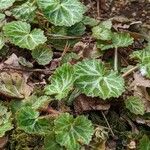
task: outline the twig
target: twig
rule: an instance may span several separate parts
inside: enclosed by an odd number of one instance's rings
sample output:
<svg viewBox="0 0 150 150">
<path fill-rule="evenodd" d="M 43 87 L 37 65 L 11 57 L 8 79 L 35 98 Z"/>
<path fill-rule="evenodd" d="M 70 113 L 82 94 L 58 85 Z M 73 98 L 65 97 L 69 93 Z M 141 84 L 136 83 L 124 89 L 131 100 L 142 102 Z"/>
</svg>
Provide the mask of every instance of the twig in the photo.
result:
<svg viewBox="0 0 150 150">
<path fill-rule="evenodd" d="M 51 70 L 47 69 L 35 69 L 21 68 L 17 68 L 5 66 L 0 70 L 4 71 L 2 70 L 13 70 L 27 72 L 41 72 L 46 74 L 50 74 L 53 72 Z"/>
<path fill-rule="evenodd" d="M 118 50 L 119 49 L 115 48 L 114 53 L 114 70 L 117 71 L 118 71 Z"/>
<path fill-rule="evenodd" d="M 64 48 L 63 52 L 61 56 L 61 58 L 64 56 L 69 49 L 70 48 L 70 44 L 68 44 L 68 41 L 67 41 Z"/>
<path fill-rule="evenodd" d="M 139 67 L 140 66 L 136 66 L 132 68 L 123 74 L 122 73 L 122 77 L 126 77 L 127 76 L 138 69 Z"/>
<path fill-rule="evenodd" d="M 81 39 L 83 37 L 71 36 L 67 36 L 56 34 L 50 34 L 48 33 L 47 35 L 52 37 L 52 39 Z"/>
<path fill-rule="evenodd" d="M 49 107 L 47 108 L 42 108 L 42 111 L 45 112 L 49 113 L 50 114 L 55 114 L 58 115 L 62 113 L 58 111 L 53 109 L 54 108 Z"/>
<path fill-rule="evenodd" d="M 98 20 L 100 17 L 100 0 L 97 0 L 97 10 Z"/>
<path fill-rule="evenodd" d="M 104 113 L 102 112 L 104 111 L 101 111 L 103 118 L 104 118 L 107 125 L 113 137 L 115 137 L 115 134 L 114 134 L 112 129 L 111 128 L 109 123 Z"/>
</svg>

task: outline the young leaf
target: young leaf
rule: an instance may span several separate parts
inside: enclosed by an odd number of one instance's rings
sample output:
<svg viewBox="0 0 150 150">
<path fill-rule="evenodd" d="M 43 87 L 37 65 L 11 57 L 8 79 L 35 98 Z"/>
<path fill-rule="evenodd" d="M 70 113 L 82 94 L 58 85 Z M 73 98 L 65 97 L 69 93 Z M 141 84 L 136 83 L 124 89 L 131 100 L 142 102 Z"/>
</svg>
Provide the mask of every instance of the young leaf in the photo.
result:
<svg viewBox="0 0 150 150">
<path fill-rule="evenodd" d="M 41 65 L 45 65 L 49 64 L 52 59 L 53 53 L 51 49 L 45 45 L 41 45 L 39 46 L 32 51 L 32 55 L 35 60 Z"/>
<path fill-rule="evenodd" d="M 96 26 L 99 22 L 99 21 L 95 19 L 88 16 L 85 16 L 82 21 L 83 24 L 85 25 L 92 26 L 90 27 Z"/>
<path fill-rule="evenodd" d="M 14 4 L 15 0 L 0 0 L 0 10 L 3 10 L 8 8 L 13 5 L 13 2 Z"/>
<path fill-rule="evenodd" d="M 130 110 L 130 112 L 135 113 L 133 114 L 139 115 L 137 114 L 143 115 L 145 110 L 144 105 L 141 100 L 137 97 L 132 96 L 128 98 L 125 102 L 126 108 Z"/>
<path fill-rule="evenodd" d="M 94 129 L 90 120 L 89 120 L 84 116 L 78 116 L 77 118 L 73 118 L 73 116 L 67 113 L 65 113 L 61 115 L 54 121 L 55 126 L 54 130 L 56 135 L 56 140 L 61 146 L 65 146 L 68 150 L 79 150 L 80 146 L 80 144 L 78 143 L 85 144 L 89 144 L 90 141 L 92 137 L 94 130 Z"/>
<path fill-rule="evenodd" d="M 63 150 L 65 149 L 56 142 L 55 133 L 54 132 L 50 132 L 46 137 L 45 135 L 44 142 L 44 146 L 45 150 Z"/>
<path fill-rule="evenodd" d="M 19 57 L 19 61 L 18 59 L 19 64 L 25 67 L 32 68 L 33 66 L 33 64 L 25 59 L 24 57 Z"/>
<path fill-rule="evenodd" d="M 6 24 L 3 28 L 5 36 L 10 40 L 10 42 L 22 48 L 26 48 L 30 50 L 36 49 L 35 48 L 35 47 L 46 42 L 47 38 L 44 35 L 43 31 L 40 29 L 33 29 L 31 32 L 31 28 L 30 24 L 26 23 L 27 22 L 17 21 L 13 21 L 11 22 Z"/>
<path fill-rule="evenodd" d="M 11 122 L 11 112 L 8 112 L 7 106 L 6 108 L 0 101 L 0 137 L 3 137 L 5 134 L 5 132 L 10 130 L 14 127 L 13 126 Z"/>
<path fill-rule="evenodd" d="M 140 150 L 150 150 L 150 140 L 148 136 L 146 135 L 145 134 L 142 138 L 141 140 L 140 138 L 140 142 L 138 147 L 139 149 Z"/>
<path fill-rule="evenodd" d="M 81 21 L 86 10 L 85 6 L 78 0 L 60 0 L 59 1 L 53 0 L 39 0 L 37 1 L 39 6 L 40 7 L 44 14 L 50 22 L 57 26 L 71 26 L 75 24 L 76 23 Z"/>
<path fill-rule="evenodd" d="M 80 58 L 76 53 L 70 52 L 72 53 L 66 53 L 62 58 L 61 63 L 64 64 L 64 63 L 71 62 L 73 60 L 78 60 Z"/>
<path fill-rule="evenodd" d="M 106 50 L 112 48 L 127 47 L 133 43 L 133 38 L 127 33 L 112 33 L 111 38 L 112 36 L 111 44 L 110 42 L 102 41 L 98 40 L 100 41 L 97 41 L 97 47 L 101 49 L 102 50 Z M 106 36 L 105 33 L 104 36 Z"/>
<path fill-rule="evenodd" d="M 116 46 L 116 48 L 123 47 L 127 47 L 133 43 L 133 38 L 131 37 L 129 33 L 114 33 L 113 35 L 112 42 L 115 48 Z"/>
<path fill-rule="evenodd" d="M 106 26 L 101 23 L 101 24 L 93 28 L 92 29 L 92 36 L 97 39 L 102 40 L 111 40 L 112 38 L 112 33 L 110 29 L 112 27 L 108 26 L 110 25 Z M 106 22 L 105 24 L 107 25 Z"/>
<path fill-rule="evenodd" d="M 124 90 L 124 81 L 122 77 L 118 75 L 117 74 L 116 72 L 112 71 L 107 71 L 104 66 L 103 63 L 95 59 L 90 59 L 92 60 L 86 59 L 81 62 L 77 64 L 75 68 L 76 72 L 75 73 L 77 77 L 77 79 L 75 82 L 76 87 L 83 93 L 87 95 L 87 96 L 96 97 L 98 96 L 99 97 L 105 100 L 106 99 L 112 97 L 119 97 L 122 93 Z"/>
<path fill-rule="evenodd" d="M 35 100 L 33 97 L 33 100 L 31 101 L 32 105 L 31 103 L 32 108 L 36 110 L 44 107 L 48 106 L 49 102 L 51 101 L 50 97 L 46 96 L 42 96 L 38 97 L 35 97 Z"/>
<path fill-rule="evenodd" d="M 52 129 L 51 128 L 50 120 L 49 120 L 45 118 L 40 118 L 39 115 L 40 115 L 38 111 L 36 111 L 31 107 L 27 106 L 22 108 L 17 112 L 17 114 L 16 118 L 19 129 L 21 129 L 25 131 L 26 133 L 33 134 L 45 134 Z"/>
<path fill-rule="evenodd" d="M 140 66 L 140 70 L 142 75 L 147 77 L 150 78 L 150 60 L 149 62 L 150 58 L 150 49 L 148 45 L 146 48 L 142 50 L 135 51 L 129 56 L 132 58 L 134 58 L 138 60 Z"/>
<path fill-rule="evenodd" d="M 25 21 L 33 21 L 33 20 L 35 16 L 35 15 L 36 5 L 35 7 L 32 3 L 28 2 L 25 2 L 27 3 L 23 3 L 22 5 L 15 7 L 12 11 L 13 16 L 17 19 L 19 19 Z"/>
<path fill-rule="evenodd" d="M 55 95 L 55 98 L 59 100 L 63 99 L 63 98 L 67 97 L 68 94 L 71 89 L 72 89 L 73 85 L 75 79 L 74 72 L 72 65 L 68 63 L 66 63 L 61 66 L 62 67 L 57 68 L 55 72 L 54 71 L 54 75 L 50 78 L 51 82 L 51 84 L 46 86 L 45 89 L 45 93 L 48 95 Z"/>
</svg>

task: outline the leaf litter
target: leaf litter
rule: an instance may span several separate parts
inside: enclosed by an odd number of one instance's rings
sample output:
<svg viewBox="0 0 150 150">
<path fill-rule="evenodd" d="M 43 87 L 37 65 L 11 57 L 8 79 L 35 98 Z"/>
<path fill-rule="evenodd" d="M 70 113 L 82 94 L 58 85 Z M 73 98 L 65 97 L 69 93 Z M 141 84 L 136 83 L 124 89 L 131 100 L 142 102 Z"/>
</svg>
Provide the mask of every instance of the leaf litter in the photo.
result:
<svg viewBox="0 0 150 150">
<path fill-rule="evenodd" d="M 0 105 L 0 149 L 42 149 L 50 150 L 61 149 L 74 150 L 85 149 L 89 150 L 132 149 L 142 150 L 149 149 L 150 141 L 150 134 L 149 130 L 150 124 L 150 97 L 149 60 L 150 56 L 149 49 L 149 0 L 143 0 L 139 1 L 135 0 L 118 1 L 106 0 L 96 1 L 86 0 L 60 1 L 61 5 L 57 2 L 54 3 L 50 0 L 26 1 L 28 2 L 10 0 L 9 3 L 0 1 L 0 96 L 1 100 Z M 1 113 L 4 109 L 6 114 Z"/>
</svg>

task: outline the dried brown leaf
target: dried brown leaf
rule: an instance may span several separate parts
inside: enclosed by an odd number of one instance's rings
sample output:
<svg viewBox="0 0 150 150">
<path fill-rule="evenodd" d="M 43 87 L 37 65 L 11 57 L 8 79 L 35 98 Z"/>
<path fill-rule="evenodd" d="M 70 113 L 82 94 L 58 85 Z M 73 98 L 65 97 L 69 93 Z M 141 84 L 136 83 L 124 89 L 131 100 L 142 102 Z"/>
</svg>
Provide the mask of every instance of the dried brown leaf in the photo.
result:
<svg viewBox="0 0 150 150">
<path fill-rule="evenodd" d="M 81 95 L 77 97 L 74 103 L 74 108 L 77 114 L 78 112 L 79 114 L 84 112 L 84 111 L 99 110 L 108 110 L 110 108 L 110 104 L 105 102 L 104 102 L 98 98 L 94 98 L 88 97 L 82 94 Z"/>
</svg>

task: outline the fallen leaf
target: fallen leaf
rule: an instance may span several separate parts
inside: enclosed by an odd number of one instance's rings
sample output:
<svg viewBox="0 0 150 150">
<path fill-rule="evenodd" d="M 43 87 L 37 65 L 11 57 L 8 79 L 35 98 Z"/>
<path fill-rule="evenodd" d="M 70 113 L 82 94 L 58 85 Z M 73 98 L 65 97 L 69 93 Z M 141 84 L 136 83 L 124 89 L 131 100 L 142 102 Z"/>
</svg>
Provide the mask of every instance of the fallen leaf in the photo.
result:
<svg viewBox="0 0 150 150">
<path fill-rule="evenodd" d="M 16 54 L 13 53 L 4 63 L 6 65 L 10 65 L 12 68 L 12 66 L 15 67 L 19 67 L 20 66 L 19 63 L 19 59 Z"/>
<path fill-rule="evenodd" d="M 5 137 L 1 137 L 0 140 L 0 150 L 3 150 L 8 141 L 8 137 L 7 136 Z"/>
<path fill-rule="evenodd" d="M 15 98 L 22 99 L 29 96 L 32 91 L 32 87 L 27 84 L 27 77 L 24 75 L 19 73 L 13 72 L 8 72 L 10 73 L 5 72 L 1 72 L 0 75 L 0 94 L 6 96 L 4 97 Z"/>
<path fill-rule="evenodd" d="M 94 98 L 88 97 L 82 94 L 78 96 L 75 100 L 74 104 L 74 108 L 77 114 L 78 112 L 79 114 L 84 112 L 84 111 L 99 110 L 108 110 L 110 108 L 110 104 L 102 101 L 98 98 Z"/>
<path fill-rule="evenodd" d="M 145 110 L 147 110 L 144 112 L 150 112 L 150 97 L 147 91 L 147 87 L 148 89 L 150 86 L 150 81 L 141 76 L 140 74 L 136 72 L 135 74 L 134 72 L 134 80 L 131 85 L 133 88 L 134 92 L 134 96 L 136 96 L 140 98 L 143 102 L 145 106 Z"/>
</svg>

